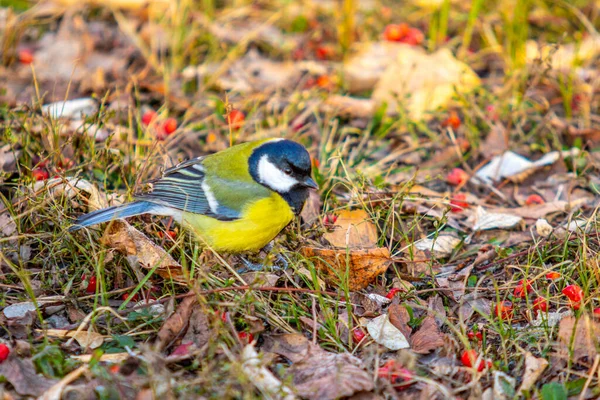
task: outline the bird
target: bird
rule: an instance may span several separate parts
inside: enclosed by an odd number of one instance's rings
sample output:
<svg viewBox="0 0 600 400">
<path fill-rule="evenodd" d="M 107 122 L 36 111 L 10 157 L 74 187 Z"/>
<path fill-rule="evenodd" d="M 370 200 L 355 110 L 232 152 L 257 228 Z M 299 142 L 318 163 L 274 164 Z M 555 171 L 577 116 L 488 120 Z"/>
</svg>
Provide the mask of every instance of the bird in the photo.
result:
<svg viewBox="0 0 600 400">
<path fill-rule="evenodd" d="M 159 215 L 172 217 L 177 223 L 190 230 L 204 243 L 215 251 L 233 254 L 257 251 L 268 245 L 301 211 L 311 191 L 319 188 L 311 176 L 311 159 L 307 149 L 297 142 L 281 138 L 257 140 L 236 145 L 219 152 L 185 161 L 163 172 L 162 177 L 154 181 L 150 190 L 133 196 L 132 202 L 99 210 L 80 216 L 68 230 L 73 231 L 96 224 L 143 214 Z"/>
</svg>

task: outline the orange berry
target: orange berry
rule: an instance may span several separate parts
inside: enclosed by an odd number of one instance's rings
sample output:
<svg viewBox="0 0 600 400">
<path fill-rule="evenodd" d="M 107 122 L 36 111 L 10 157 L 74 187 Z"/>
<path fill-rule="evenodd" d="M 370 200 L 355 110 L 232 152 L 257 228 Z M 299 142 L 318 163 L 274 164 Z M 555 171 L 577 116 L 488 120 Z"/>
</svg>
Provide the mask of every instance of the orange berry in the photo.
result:
<svg viewBox="0 0 600 400">
<path fill-rule="evenodd" d="M 540 204 L 544 204 L 545 203 L 544 199 L 540 196 L 536 194 L 532 194 L 527 197 L 526 202 L 525 200 L 526 205 Z"/>
<path fill-rule="evenodd" d="M 495 307 L 495 315 L 499 318 L 503 320 L 509 319 L 512 318 L 513 312 L 513 306 L 512 302 L 508 301 L 504 301 L 500 303 L 498 303 Z"/>
<path fill-rule="evenodd" d="M 451 111 L 450 116 L 442 122 L 442 126 L 446 128 L 451 126 L 453 130 L 457 130 L 459 129 L 461 125 L 461 121 L 459 116 L 458 115 L 455 111 Z"/>
<path fill-rule="evenodd" d="M 37 181 L 40 181 L 45 180 L 49 178 L 49 173 L 46 169 L 42 168 L 36 168 L 32 170 L 32 174 L 33 178 Z"/>
<path fill-rule="evenodd" d="M 401 24 L 391 24 L 387 25 L 383 33 L 384 40 L 398 42 L 402 41 L 408 33 L 410 29 L 406 22 Z"/>
<path fill-rule="evenodd" d="M 469 204 L 465 201 L 466 199 L 466 195 L 461 193 L 457 193 L 450 201 L 451 209 L 452 212 L 462 212 L 464 209 L 469 207 Z"/>
<path fill-rule="evenodd" d="M 32 51 L 28 49 L 23 49 L 18 52 L 18 59 L 21 64 L 29 64 L 33 63 L 34 59 L 34 56 Z"/>
<path fill-rule="evenodd" d="M 555 280 L 561 277 L 561 274 L 557 272 L 553 271 L 550 272 L 546 274 L 546 279 L 551 280 Z"/>
<path fill-rule="evenodd" d="M 233 108 L 226 118 L 226 122 L 230 124 L 232 129 L 236 130 L 241 128 L 244 124 L 245 118 L 245 114 L 241 111 Z"/>
</svg>

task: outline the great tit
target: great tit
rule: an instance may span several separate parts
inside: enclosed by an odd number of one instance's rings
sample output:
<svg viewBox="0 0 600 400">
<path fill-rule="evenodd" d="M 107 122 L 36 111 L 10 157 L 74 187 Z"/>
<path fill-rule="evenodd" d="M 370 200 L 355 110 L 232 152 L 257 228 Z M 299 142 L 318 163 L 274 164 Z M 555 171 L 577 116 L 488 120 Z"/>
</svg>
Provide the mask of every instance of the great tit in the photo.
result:
<svg viewBox="0 0 600 400">
<path fill-rule="evenodd" d="M 311 159 L 306 149 L 296 142 L 282 139 L 265 139 L 237 145 L 220 152 L 183 162 L 165 171 L 162 177 L 153 183 L 150 191 L 134 196 L 134 202 L 95 211 L 80 217 L 69 230 L 74 231 L 84 227 L 121 218 L 145 214 L 168 216 L 192 231 L 205 243 L 218 252 L 236 253 L 259 250 L 265 246 L 286 227 L 301 210 L 309 194 L 309 190 L 319 188 L 311 176 Z"/>
</svg>

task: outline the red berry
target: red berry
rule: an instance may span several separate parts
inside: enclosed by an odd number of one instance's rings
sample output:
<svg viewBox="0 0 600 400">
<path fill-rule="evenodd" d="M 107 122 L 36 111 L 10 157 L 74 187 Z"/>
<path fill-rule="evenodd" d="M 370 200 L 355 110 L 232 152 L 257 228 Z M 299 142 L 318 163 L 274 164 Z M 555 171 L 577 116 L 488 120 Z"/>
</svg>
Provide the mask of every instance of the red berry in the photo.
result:
<svg viewBox="0 0 600 400">
<path fill-rule="evenodd" d="M 338 218 L 338 216 L 334 214 L 326 214 L 323 219 L 323 224 L 329 228 L 334 226 Z"/>
<path fill-rule="evenodd" d="M 119 373 L 120 369 L 120 366 L 118 364 L 114 364 L 109 367 L 109 371 L 111 374 L 115 374 Z"/>
<path fill-rule="evenodd" d="M 495 307 L 495 315 L 499 318 L 503 320 L 509 319 L 512 318 L 513 312 L 513 303 L 507 300 L 497 304 Z"/>
<path fill-rule="evenodd" d="M 471 368 L 473 368 L 479 356 L 476 350 L 472 349 L 470 350 L 466 350 L 462 352 L 461 357 L 461 361 L 464 366 Z M 486 363 L 482 360 L 480 360 L 477 366 L 477 371 L 480 372 L 484 370 Z"/>
<path fill-rule="evenodd" d="M 393 288 L 384 296 L 388 299 L 393 299 L 397 293 L 401 291 L 399 288 Z"/>
<path fill-rule="evenodd" d="M 405 43 L 414 46 L 422 44 L 424 40 L 424 35 L 419 29 L 415 28 L 409 28 L 409 30 L 401 41 L 403 43 Z"/>
<path fill-rule="evenodd" d="M 542 312 L 547 312 L 548 308 L 548 302 L 544 297 L 539 297 L 534 300 L 533 305 L 533 310 L 535 313 Z"/>
<path fill-rule="evenodd" d="M 469 331 L 467 334 L 468 338 L 471 340 L 477 339 L 478 341 L 482 341 L 483 339 L 483 335 L 481 331 L 473 332 L 474 331 Z"/>
<path fill-rule="evenodd" d="M 447 182 L 452 185 L 456 186 L 461 185 L 467 182 L 470 178 L 468 173 L 462 169 L 460 168 L 454 168 L 448 174 L 446 178 Z"/>
<path fill-rule="evenodd" d="M 316 48 L 315 54 L 316 58 L 320 60 L 326 60 L 332 57 L 334 53 L 333 49 L 331 47 L 327 46 L 320 46 Z"/>
<path fill-rule="evenodd" d="M 398 42 L 402 41 L 408 33 L 410 29 L 408 25 L 404 23 L 400 24 L 391 24 L 387 25 L 383 33 L 384 40 Z"/>
<path fill-rule="evenodd" d="M 318 77 L 316 82 L 317 86 L 323 89 L 331 89 L 333 85 L 332 82 L 331 78 L 327 75 L 322 75 Z"/>
<path fill-rule="evenodd" d="M 167 231 L 166 232 L 166 236 L 167 236 L 172 239 L 175 240 L 177 236 L 177 233 L 173 230 L 169 230 Z M 165 237 L 165 232 L 159 230 L 158 235 L 161 239 Z"/>
<path fill-rule="evenodd" d="M 358 327 L 357 327 L 353 329 L 352 332 L 353 341 L 358 344 L 359 343 L 366 337 L 366 334 L 362 328 Z"/>
<path fill-rule="evenodd" d="M 599 318 L 600 316 L 600 307 L 598 307 L 593 309 L 593 313 L 594 317 Z"/>
<path fill-rule="evenodd" d="M 518 286 L 514 288 L 513 296 L 517 298 L 525 298 L 527 294 L 534 290 L 533 289 L 532 284 L 525 280 L 520 280 Z"/>
<path fill-rule="evenodd" d="M 162 128 L 166 135 L 170 135 L 176 131 L 177 127 L 177 120 L 174 118 L 168 118 L 162 123 Z"/>
<path fill-rule="evenodd" d="M 139 301 L 139 294 L 137 293 L 133 296 L 132 296 L 130 301 L 134 301 L 135 302 Z M 131 294 L 125 293 L 121 296 L 121 297 L 123 301 L 125 301 L 129 299 L 130 295 Z"/>
<path fill-rule="evenodd" d="M 561 274 L 553 271 L 546 274 L 546 279 L 551 280 L 555 280 L 561 277 Z"/>
<path fill-rule="evenodd" d="M 247 343 L 247 344 L 251 343 L 254 339 L 253 335 L 251 333 L 245 332 L 240 332 L 238 333 L 238 337 L 243 343 Z"/>
<path fill-rule="evenodd" d="M 91 276 L 93 277 L 90 277 L 88 285 L 86 289 L 86 292 L 89 293 L 95 293 L 96 291 L 97 280 L 95 276 Z"/>
<path fill-rule="evenodd" d="M 188 343 L 183 343 L 178 346 L 174 349 L 170 355 L 171 356 L 186 356 L 190 353 L 190 349 L 189 348 L 195 343 L 191 342 L 186 342 Z"/>
<path fill-rule="evenodd" d="M 442 126 L 447 128 L 448 127 L 452 127 L 453 130 L 457 130 L 459 129 L 461 125 L 461 121 L 458 115 L 455 111 L 452 111 L 449 117 L 442 122 Z"/>
<path fill-rule="evenodd" d="M 466 195 L 461 193 L 457 193 L 450 201 L 451 209 L 452 212 L 462 212 L 464 209 L 469 207 L 469 204 L 465 201 L 466 199 Z"/>
<path fill-rule="evenodd" d="M 148 126 L 157 118 L 157 114 L 155 111 L 151 110 L 149 110 L 144 113 L 141 120 L 143 125 Z"/>
<path fill-rule="evenodd" d="M 46 169 L 42 168 L 36 168 L 32 170 L 32 174 L 33 178 L 37 181 L 40 181 L 45 180 L 49 178 L 49 173 Z"/>
<path fill-rule="evenodd" d="M 581 302 L 583 299 L 583 290 L 577 284 L 569 285 L 562 290 L 562 292 L 570 301 L 572 309 L 578 310 L 581 306 Z"/>
<path fill-rule="evenodd" d="M 536 194 L 531 194 L 533 195 L 528 196 L 525 202 L 527 206 L 528 205 L 539 204 L 543 204 L 545 203 L 544 199 L 540 196 Z"/>
<path fill-rule="evenodd" d="M 8 357 L 10 353 L 10 349 L 9 348 L 6 344 L 0 343 L 0 363 L 6 360 Z"/>
<path fill-rule="evenodd" d="M 33 63 L 34 59 L 34 56 L 32 51 L 28 49 L 23 49 L 18 52 L 18 58 L 20 63 L 23 64 L 29 64 Z"/>
<path fill-rule="evenodd" d="M 490 105 L 486 106 L 486 112 L 489 118 L 493 121 L 498 121 L 499 119 L 499 115 L 496 109 L 493 105 Z"/>
<path fill-rule="evenodd" d="M 403 387 L 410 386 L 410 384 L 405 383 L 411 381 L 413 378 L 413 373 L 409 370 L 402 368 L 393 359 L 387 361 L 383 366 L 379 368 L 377 374 L 379 378 L 387 379 L 391 383 L 398 389 Z"/>
<path fill-rule="evenodd" d="M 232 129 L 236 130 L 241 128 L 244 124 L 245 119 L 245 115 L 242 111 L 235 109 L 234 109 L 227 115 L 226 120 L 226 122 L 230 125 Z"/>
</svg>

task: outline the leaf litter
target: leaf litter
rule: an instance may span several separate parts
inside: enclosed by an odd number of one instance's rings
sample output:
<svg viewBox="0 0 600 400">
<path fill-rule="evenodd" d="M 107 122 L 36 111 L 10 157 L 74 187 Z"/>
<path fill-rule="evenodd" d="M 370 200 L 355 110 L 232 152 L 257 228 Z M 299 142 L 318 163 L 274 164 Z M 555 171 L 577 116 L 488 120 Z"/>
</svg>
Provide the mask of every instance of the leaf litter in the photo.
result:
<svg viewBox="0 0 600 400">
<path fill-rule="evenodd" d="M 1 138 L 0 283 L 3 305 L 0 353 L 10 351 L 0 366 L 5 396 L 55 399 L 72 393 L 119 394 L 122 398 L 167 397 L 378 398 L 513 398 L 515 393 L 534 398 L 559 393 L 597 398 L 597 234 L 597 41 L 595 14 L 587 5 L 569 15 L 531 4 L 528 35 L 515 43 L 498 35 L 513 22 L 508 1 L 481 11 L 455 2 L 408 2 L 392 9 L 370 2 L 359 2 L 355 9 L 337 9 L 335 3 L 230 8 L 222 3 L 205 10 L 186 3 L 112 1 L 110 5 L 50 1 L 25 13 L 2 7 L 0 17 L 16 34 L 0 29 L 5 45 L 0 72 L 4 130 Z M 250 257 L 270 269 L 265 273 L 237 274 L 242 264 L 235 258 L 206 252 L 167 218 L 139 217 L 71 234 L 66 230 L 79 213 L 122 203 L 164 168 L 237 142 L 282 135 L 307 145 L 320 191 L 313 193 L 300 219 L 266 250 Z M 460 355 L 469 349 L 493 363 L 478 372 L 464 365 Z M 230 127 L 226 120 L 233 110 L 243 113 L 246 122 Z M 526 90 L 509 77 L 516 71 L 528 77 Z M 580 293 L 571 285 L 580 285 L 582 301 L 574 302 L 563 293 Z M 456 168 L 464 170 L 462 182 L 448 178 Z M 173 133 L 164 133 L 166 119 L 177 122 Z"/>
</svg>

